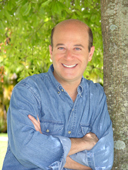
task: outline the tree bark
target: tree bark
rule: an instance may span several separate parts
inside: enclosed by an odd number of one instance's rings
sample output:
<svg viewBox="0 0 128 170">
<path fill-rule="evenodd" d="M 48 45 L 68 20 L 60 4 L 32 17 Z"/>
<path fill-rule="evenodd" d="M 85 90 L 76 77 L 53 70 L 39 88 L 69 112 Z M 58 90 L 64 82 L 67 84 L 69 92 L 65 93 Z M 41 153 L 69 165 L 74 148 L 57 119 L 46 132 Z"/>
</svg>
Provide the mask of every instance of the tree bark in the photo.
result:
<svg viewBox="0 0 128 170">
<path fill-rule="evenodd" d="M 107 100 L 108 108 L 112 122 L 113 122 L 114 138 L 114 153 L 115 151 L 114 160 L 114 164 L 112 170 L 128 170 L 128 0 L 101 0 L 101 13 L 102 33 L 103 37 L 104 55 L 104 86 L 105 92 L 107 96 Z"/>
</svg>

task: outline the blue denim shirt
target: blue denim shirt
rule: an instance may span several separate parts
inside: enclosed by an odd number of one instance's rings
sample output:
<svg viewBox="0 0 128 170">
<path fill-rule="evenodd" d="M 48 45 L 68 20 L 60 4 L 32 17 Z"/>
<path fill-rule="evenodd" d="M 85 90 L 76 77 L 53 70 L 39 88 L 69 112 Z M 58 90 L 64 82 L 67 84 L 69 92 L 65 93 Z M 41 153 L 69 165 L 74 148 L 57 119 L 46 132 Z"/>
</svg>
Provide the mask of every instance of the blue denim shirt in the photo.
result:
<svg viewBox="0 0 128 170">
<path fill-rule="evenodd" d="M 82 164 L 90 167 L 94 170 L 109 170 L 112 168 L 113 160 L 113 137 L 112 124 L 108 113 L 106 101 L 106 97 L 102 87 L 98 83 L 95 84 L 91 81 L 82 78 L 81 83 L 77 89 L 78 94 L 74 103 L 71 98 L 63 88 L 60 83 L 57 82 L 53 75 L 53 68 L 52 64 L 48 72 L 37 75 L 30 76 L 20 82 L 14 87 L 10 102 L 10 106 L 7 114 L 8 126 L 8 136 L 9 138 L 7 151 L 3 165 L 3 170 L 51 170 L 49 169 L 58 170 L 62 170 L 66 161 L 66 157 L 70 149 L 71 145 L 70 138 L 79 138 L 83 137 L 86 133 L 92 132 L 96 134 L 99 139 L 98 143 L 89 151 L 86 150 L 75 154 L 70 156 L 74 160 Z M 39 117 L 41 124 L 42 134 L 35 130 L 33 123 L 29 120 L 28 116 L 30 114 L 35 118 Z"/>
</svg>

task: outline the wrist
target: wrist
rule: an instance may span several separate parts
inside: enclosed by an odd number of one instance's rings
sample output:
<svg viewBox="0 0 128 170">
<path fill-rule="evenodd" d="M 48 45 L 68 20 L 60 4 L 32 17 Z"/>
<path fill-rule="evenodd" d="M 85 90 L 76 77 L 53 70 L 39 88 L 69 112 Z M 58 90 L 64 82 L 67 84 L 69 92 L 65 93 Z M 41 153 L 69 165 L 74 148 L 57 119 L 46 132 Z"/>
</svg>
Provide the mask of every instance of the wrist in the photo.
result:
<svg viewBox="0 0 128 170">
<path fill-rule="evenodd" d="M 71 155 L 84 150 L 86 149 L 86 141 L 82 138 L 70 138 L 71 142 L 71 148 L 68 154 L 69 155 Z"/>
</svg>

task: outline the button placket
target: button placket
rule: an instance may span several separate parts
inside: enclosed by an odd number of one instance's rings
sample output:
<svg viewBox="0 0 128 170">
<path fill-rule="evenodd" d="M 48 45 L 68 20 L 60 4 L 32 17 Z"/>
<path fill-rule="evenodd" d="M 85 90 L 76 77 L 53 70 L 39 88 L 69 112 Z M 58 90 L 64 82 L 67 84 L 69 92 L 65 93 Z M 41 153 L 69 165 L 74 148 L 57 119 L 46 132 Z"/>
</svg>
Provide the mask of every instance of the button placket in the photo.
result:
<svg viewBox="0 0 128 170">
<path fill-rule="evenodd" d="M 71 111 L 70 120 L 69 118 L 70 122 L 68 127 L 68 131 L 67 132 L 69 136 L 73 136 L 74 135 L 76 130 L 75 131 L 76 127 L 77 121 L 77 117 L 76 113 L 77 115 L 76 108 L 77 104 L 78 106 L 78 100 L 80 97 L 80 95 L 78 95 L 75 101 Z"/>
</svg>

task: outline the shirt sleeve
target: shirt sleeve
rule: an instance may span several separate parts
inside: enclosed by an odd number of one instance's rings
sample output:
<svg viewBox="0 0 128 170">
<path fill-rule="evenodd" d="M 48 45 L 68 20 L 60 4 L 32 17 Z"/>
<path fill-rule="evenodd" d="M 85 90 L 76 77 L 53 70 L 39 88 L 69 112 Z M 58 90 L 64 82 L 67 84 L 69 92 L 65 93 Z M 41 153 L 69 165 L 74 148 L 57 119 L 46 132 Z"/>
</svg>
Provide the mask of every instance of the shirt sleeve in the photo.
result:
<svg viewBox="0 0 128 170">
<path fill-rule="evenodd" d="M 7 114 L 8 116 L 8 131 L 9 143 L 11 150 L 11 151 L 18 161 L 25 167 L 32 169 L 36 168 L 45 169 L 61 170 L 63 167 L 66 161 L 66 157 L 69 151 L 71 146 L 71 142 L 69 138 L 49 135 L 50 136 L 38 133 L 40 132 L 35 131 L 35 129 L 31 121 L 29 120 L 28 116 L 30 113 L 33 117 L 37 118 L 37 114 L 40 118 L 40 110 L 41 106 L 40 101 L 40 96 L 30 87 L 26 84 L 20 83 L 20 85 L 16 85 L 16 87 L 14 88 L 10 102 L 10 106 Z"/>
<path fill-rule="evenodd" d="M 97 108 L 95 111 L 95 115 L 93 115 L 93 120 L 91 131 L 92 132 L 96 134 L 99 140 L 95 146 L 89 151 L 86 150 L 70 156 L 73 160 L 82 164 L 90 167 L 94 170 L 111 170 L 113 164 L 114 150 L 113 134 L 112 125 L 107 108 L 106 97 L 102 89 L 101 93 L 97 104 Z"/>
</svg>

